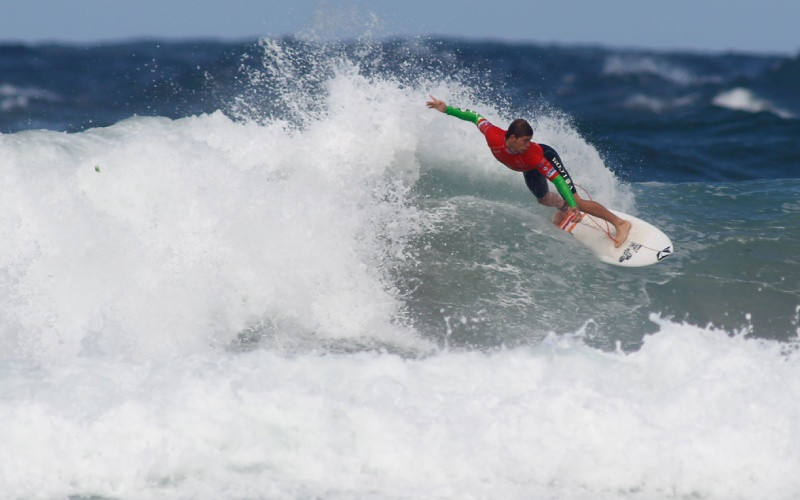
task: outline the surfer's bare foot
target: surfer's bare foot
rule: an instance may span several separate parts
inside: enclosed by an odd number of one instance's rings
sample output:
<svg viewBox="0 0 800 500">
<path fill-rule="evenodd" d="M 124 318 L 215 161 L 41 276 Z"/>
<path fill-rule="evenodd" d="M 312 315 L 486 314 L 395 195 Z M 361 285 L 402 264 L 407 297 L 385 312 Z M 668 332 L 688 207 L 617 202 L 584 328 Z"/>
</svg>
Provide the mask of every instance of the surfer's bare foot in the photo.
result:
<svg viewBox="0 0 800 500">
<path fill-rule="evenodd" d="M 628 236 L 629 232 L 631 228 L 631 222 L 624 220 L 618 225 L 614 227 L 616 227 L 615 247 L 618 248 L 624 243 Z"/>
</svg>

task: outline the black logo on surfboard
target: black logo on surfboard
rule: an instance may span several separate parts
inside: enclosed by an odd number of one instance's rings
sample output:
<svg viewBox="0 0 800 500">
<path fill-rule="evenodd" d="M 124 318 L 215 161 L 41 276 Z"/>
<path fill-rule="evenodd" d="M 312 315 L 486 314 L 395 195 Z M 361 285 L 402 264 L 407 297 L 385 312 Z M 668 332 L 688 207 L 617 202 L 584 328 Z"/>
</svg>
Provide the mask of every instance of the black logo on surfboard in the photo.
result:
<svg viewBox="0 0 800 500">
<path fill-rule="evenodd" d="M 618 262 L 622 263 L 623 262 L 628 260 L 632 258 L 633 254 L 637 253 L 642 248 L 642 244 L 635 243 L 631 243 L 628 248 L 626 248 L 622 255 L 619 258 Z"/>
<path fill-rule="evenodd" d="M 668 257 L 672 254 L 672 250 L 670 245 L 657 253 L 657 260 L 660 261 Z"/>
</svg>

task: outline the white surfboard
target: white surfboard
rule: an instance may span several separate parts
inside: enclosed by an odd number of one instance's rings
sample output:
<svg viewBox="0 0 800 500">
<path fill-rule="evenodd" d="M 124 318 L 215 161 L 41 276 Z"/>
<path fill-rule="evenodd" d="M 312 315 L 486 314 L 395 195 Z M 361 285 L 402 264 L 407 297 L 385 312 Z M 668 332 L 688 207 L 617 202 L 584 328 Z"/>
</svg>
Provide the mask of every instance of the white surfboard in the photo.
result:
<svg viewBox="0 0 800 500">
<path fill-rule="evenodd" d="M 630 222 L 632 226 L 627 239 L 619 248 L 615 248 L 612 236 L 615 232 L 614 226 L 602 219 L 581 212 L 580 216 L 569 214 L 558 224 L 559 228 L 571 233 L 579 241 L 593 251 L 600 260 L 609 264 L 625 267 L 640 267 L 658 263 L 673 254 L 673 246 L 671 240 L 660 230 L 654 226 L 640 219 L 618 211 L 611 210 L 616 215 Z"/>
</svg>

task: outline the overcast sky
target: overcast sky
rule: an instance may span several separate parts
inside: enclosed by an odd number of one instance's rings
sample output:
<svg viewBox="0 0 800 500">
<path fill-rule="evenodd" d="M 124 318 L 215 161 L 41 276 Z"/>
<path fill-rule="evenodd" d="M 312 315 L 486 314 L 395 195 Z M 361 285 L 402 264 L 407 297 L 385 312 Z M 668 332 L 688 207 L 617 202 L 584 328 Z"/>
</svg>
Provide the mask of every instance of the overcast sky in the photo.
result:
<svg viewBox="0 0 800 500">
<path fill-rule="evenodd" d="M 35 0 L 0 0 L 0 41 L 36 42 L 57 41 L 74 43 L 125 40 L 133 38 L 183 39 L 194 38 L 242 39 L 293 34 L 351 38 L 369 35 L 379 38 L 398 35 L 443 35 L 469 38 L 571 44 L 599 44 L 604 46 L 705 51 L 739 51 L 765 53 L 797 54 L 800 50 L 800 0 L 425 0 Z"/>
</svg>

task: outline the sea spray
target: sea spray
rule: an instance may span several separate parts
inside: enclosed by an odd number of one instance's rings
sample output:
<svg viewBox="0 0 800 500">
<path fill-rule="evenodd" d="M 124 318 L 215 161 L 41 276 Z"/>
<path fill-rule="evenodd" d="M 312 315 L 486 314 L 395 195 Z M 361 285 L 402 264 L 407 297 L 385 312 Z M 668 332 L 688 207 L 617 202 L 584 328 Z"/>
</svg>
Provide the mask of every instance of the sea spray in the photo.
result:
<svg viewBox="0 0 800 500">
<path fill-rule="evenodd" d="M 30 353 L 56 350 L 74 355 L 80 353 L 86 337 L 107 354 L 140 351 L 149 355 L 222 345 L 251 322 L 273 315 L 290 319 L 319 336 L 383 335 L 401 309 L 380 267 L 387 253 L 402 251 L 402 241 L 417 215 L 404 199 L 405 189 L 390 171 L 413 172 L 413 163 L 403 151 L 409 143 L 390 142 L 364 155 L 356 141 L 347 146 L 339 135 L 325 142 L 326 131 L 340 128 L 335 121 L 301 133 L 289 131 L 279 124 L 268 126 L 238 124 L 220 114 L 178 120 L 134 118 L 110 127 L 69 135 L 35 131 L 3 142 L 9 194 L 4 199 L 6 292 L 9 296 L 4 317 L 4 338 Z M 104 175 L 97 175 L 92 166 L 102 162 Z"/>
</svg>

